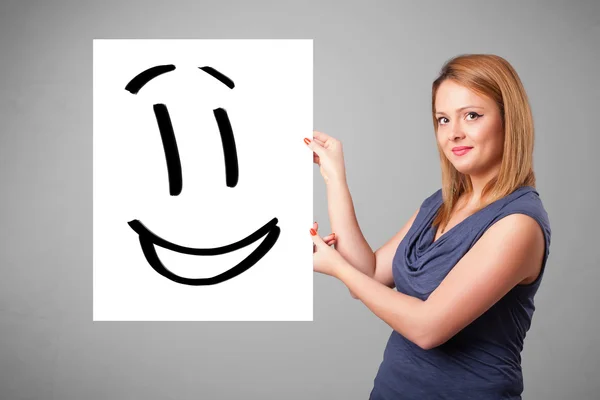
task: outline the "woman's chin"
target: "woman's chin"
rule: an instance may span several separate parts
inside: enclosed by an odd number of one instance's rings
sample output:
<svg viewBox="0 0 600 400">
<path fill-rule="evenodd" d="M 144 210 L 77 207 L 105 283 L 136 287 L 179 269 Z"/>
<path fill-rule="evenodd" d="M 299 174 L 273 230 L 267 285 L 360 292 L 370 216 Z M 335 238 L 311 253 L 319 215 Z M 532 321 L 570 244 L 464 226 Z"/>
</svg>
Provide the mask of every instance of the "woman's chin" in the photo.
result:
<svg viewBox="0 0 600 400">
<path fill-rule="evenodd" d="M 471 175 L 474 171 L 474 167 L 473 169 L 472 166 L 463 164 L 453 164 L 454 167 L 459 173 L 467 175 Z"/>
<path fill-rule="evenodd" d="M 455 165 L 453 164 L 455 169 L 460 173 L 464 175 L 467 175 L 472 177 L 477 176 L 485 176 L 488 172 L 490 170 L 483 168 L 477 168 L 476 166 L 470 165 Z"/>
</svg>

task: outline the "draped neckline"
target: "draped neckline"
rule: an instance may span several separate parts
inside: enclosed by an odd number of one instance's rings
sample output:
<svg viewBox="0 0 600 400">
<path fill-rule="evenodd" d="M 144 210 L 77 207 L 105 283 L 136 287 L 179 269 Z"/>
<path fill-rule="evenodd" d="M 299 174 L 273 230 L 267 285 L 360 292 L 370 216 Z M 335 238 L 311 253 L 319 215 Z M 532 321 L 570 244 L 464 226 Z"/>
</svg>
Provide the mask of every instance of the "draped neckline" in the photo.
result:
<svg viewBox="0 0 600 400">
<path fill-rule="evenodd" d="M 446 273 L 450 262 L 456 264 L 455 258 L 467 250 L 473 238 L 477 236 L 480 229 L 499 214 L 501 209 L 519 197 L 535 189 L 530 186 L 522 186 L 508 195 L 489 204 L 463 219 L 435 240 L 436 229 L 432 226 L 436 215 L 438 214 L 443 203 L 443 199 L 440 190 L 433 196 L 425 200 L 411 228 L 399 245 L 396 253 L 398 258 L 395 262 L 400 271 L 395 279 L 403 279 L 411 282 L 396 282 L 397 287 L 405 287 L 409 285 L 411 290 L 422 295 L 429 293 L 431 280 Z"/>
<path fill-rule="evenodd" d="M 465 225 L 467 221 L 479 215 L 489 208 L 503 201 L 507 201 L 518 192 L 536 190 L 532 187 L 527 185 L 518 188 L 508 195 L 493 202 L 487 205 L 474 213 L 469 215 L 444 233 L 436 240 L 435 236 L 437 232 L 437 228 L 433 227 L 433 221 L 443 205 L 443 198 L 440 196 L 438 203 L 433 209 L 434 210 L 430 218 L 427 222 L 428 235 L 430 233 L 431 238 L 428 242 L 430 248 L 435 248 L 446 237 L 458 230 Z"/>
<path fill-rule="evenodd" d="M 467 221 L 470 218 L 481 212 L 489 206 L 489 205 L 469 215 L 453 226 L 453 227 L 441 234 L 439 238 L 435 239 L 438 228 L 433 226 L 433 221 L 439 212 L 443 204 L 443 200 L 435 209 L 432 220 L 428 223 L 429 229 L 433 232 L 432 240 L 430 244 L 431 246 L 435 246 L 439 242 L 446 236 L 450 234 L 454 231 L 459 229 L 461 225 Z"/>
</svg>

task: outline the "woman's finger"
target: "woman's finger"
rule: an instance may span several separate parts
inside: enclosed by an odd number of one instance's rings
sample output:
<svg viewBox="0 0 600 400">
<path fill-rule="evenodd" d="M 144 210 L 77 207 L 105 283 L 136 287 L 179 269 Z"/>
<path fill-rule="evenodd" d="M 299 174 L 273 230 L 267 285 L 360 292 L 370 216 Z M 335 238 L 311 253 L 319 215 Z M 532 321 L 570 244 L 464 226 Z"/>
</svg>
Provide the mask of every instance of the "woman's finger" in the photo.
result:
<svg viewBox="0 0 600 400">
<path fill-rule="evenodd" d="M 333 138 L 326 134 L 325 133 L 314 130 L 313 131 L 313 139 L 317 140 L 321 142 L 325 142 L 329 139 L 331 139 Z"/>
<path fill-rule="evenodd" d="M 315 138 L 313 138 L 313 141 L 323 147 L 324 147 L 325 144 L 326 143 L 322 141 Z"/>
<path fill-rule="evenodd" d="M 329 246 L 334 245 L 338 242 L 337 241 L 336 239 L 329 239 L 331 240 L 326 240 L 325 243 Z M 313 253 L 317 252 L 316 251 L 316 246 L 317 245 L 313 244 Z"/>
</svg>

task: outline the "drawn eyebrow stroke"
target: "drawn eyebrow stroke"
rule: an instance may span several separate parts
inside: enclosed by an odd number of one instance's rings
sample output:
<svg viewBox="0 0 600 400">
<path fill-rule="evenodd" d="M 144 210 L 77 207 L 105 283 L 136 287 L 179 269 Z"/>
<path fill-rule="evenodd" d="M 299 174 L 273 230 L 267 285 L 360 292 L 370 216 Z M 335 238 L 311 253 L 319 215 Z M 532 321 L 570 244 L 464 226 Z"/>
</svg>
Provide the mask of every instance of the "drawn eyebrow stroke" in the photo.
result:
<svg viewBox="0 0 600 400">
<path fill-rule="evenodd" d="M 136 76 L 126 85 L 125 89 L 133 94 L 137 94 L 142 87 L 150 81 L 158 76 L 171 71 L 175 69 L 175 67 L 172 63 L 168 65 L 159 65 L 148 69 L 140 73 Z"/>
<path fill-rule="evenodd" d="M 126 90 L 133 94 L 137 94 L 141 88 L 153 79 L 165 73 L 175 70 L 176 68 L 172 63 L 167 65 L 160 65 L 149 68 L 135 76 L 125 87 Z M 232 90 L 235 86 L 234 81 L 215 69 L 209 66 L 205 66 L 203 67 L 197 67 L 202 70 L 227 86 Z"/>
<path fill-rule="evenodd" d="M 203 66 L 205 67 L 197 67 L 220 81 L 231 89 L 233 89 L 235 86 L 234 82 L 229 78 L 223 74 L 213 68 L 208 66 Z"/>
</svg>

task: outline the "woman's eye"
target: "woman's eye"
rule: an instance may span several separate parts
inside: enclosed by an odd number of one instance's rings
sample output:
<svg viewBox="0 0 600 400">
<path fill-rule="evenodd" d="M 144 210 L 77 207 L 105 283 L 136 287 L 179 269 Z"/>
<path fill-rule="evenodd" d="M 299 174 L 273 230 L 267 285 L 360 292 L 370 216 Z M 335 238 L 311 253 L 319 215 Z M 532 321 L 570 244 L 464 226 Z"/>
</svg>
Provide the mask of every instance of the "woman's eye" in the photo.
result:
<svg viewBox="0 0 600 400">
<path fill-rule="evenodd" d="M 470 112 L 466 115 L 468 116 L 472 115 L 476 117 L 477 118 L 473 118 L 475 119 L 480 117 L 483 116 L 475 112 Z M 472 118 L 471 120 L 473 120 Z"/>
<path fill-rule="evenodd" d="M 448 119 L 445 117 L 439 117 L 438 119 L 438 123 L 441 124 L 443 124 L 441 120 L 444 119 Z"/>
</svg>

